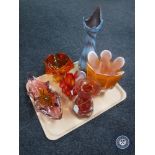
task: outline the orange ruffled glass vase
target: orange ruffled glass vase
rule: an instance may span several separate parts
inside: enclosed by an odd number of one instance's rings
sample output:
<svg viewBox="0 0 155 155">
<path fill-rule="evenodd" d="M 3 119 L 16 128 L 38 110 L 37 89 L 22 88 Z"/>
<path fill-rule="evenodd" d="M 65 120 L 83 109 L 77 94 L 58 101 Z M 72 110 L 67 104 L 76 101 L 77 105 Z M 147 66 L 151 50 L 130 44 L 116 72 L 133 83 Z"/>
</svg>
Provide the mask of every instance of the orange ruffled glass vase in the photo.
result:
<svg viewBox="0 0 155 155">
<path fill-rule="evenodd" d="M 64 53 L 60 53 L 62 52 L 55 54 L 56 55 L 51 54 L 46 58 L 44 62 L 45 66 L 45 73 L 48 74 L 53 74 L 56 81 L 59 82 L 60 82 L 65 74 L 66 73 L 74 67 L 73 61 Z"/>
<path fill-rule="evenodd" d="M 117 82 L 121 79 L 124 73 L 125 72 L 120 69 L 124 66 L 125 62 L 124 58 L 122 57 L 117 57 L 114 61 L 110 60 L 112 59 L 112 55 L 110 51 L 106 50 L 103 50 L 100 55 L 100 60 L 98 57 L 95 52 L 90 52 L 88 55 L 87 72 L 87 78 L 96 81 L 102 88 L 103 89 L 109 89 L 114 87 Z"/>
</svg>

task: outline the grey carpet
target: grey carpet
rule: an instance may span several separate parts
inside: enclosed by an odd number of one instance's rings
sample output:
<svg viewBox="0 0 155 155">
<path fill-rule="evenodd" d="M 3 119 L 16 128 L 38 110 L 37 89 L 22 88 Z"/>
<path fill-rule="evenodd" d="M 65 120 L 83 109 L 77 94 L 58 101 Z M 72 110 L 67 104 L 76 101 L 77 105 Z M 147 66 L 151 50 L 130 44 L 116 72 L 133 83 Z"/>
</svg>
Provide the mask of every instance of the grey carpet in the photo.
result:
<svg viewBox="0 0 155 155">
<path fill-rule="evenodd" d="M 135 98 L 134 79 L 135 74 L 134 65 L 135 36 L 134 29 L 134 0 L 55 0 L 20 0 L 20 79 L 20 101 L 19 105 L 20 109 L 19 113 L 20 115 L 20 154 L 23 155 L 79 155 L 77 154 L 84 155 L 134 155 L 134 119 L 135 104 L 134 99 Z M 43 59 L 50 53 L 55 53 L 62 50 L 66 52 L 75 62 L 80 56 L 83 46 L 84 31 L 82 24 L 82 18 L 83 16 L 87 17 L 97 5 L 101 5 L 103 12 L 104 24 L 104 28 L 97 37 L 97 53 L 99 54 L 103 49 L 107 49 L 111 50 L 114 56 L 123 56 L 126 60 L 126 65 L 124 69 L 126 73 L 124 77 L 120 83 L 126 91 L 128 96 L 127 99 L 117 106 L 109 110 L 95 119 L 70 133 L 59 140 L 55 141 L 49 141 L 45 136 L 34 111 L 29 98 L 26 93 L 25 85 L 27 80 L 28 73 L 33 73 L 36 77 L 44 73 Z M 116 147 L 115 142 L 116 138 L 121 135 L 126 135 L 130 140 L 130 144 L 128 148 L 124 150 L 121 150 Z"/>
</svg>

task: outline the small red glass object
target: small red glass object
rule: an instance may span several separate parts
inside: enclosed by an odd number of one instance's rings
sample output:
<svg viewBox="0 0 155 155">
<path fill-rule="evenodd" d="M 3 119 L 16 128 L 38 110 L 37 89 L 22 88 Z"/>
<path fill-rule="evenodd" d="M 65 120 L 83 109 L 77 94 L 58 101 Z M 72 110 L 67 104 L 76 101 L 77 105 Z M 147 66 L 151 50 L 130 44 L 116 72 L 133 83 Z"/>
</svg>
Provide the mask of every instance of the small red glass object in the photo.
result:
<svg viewBox="0 0 155 155">
<path fill-rule="evenodd" d="M 74 88 L 73 89 L 73 94 L 77 96 L 74 103 L 73 108 L 74 113 L 79 117 L 88 117 L 92 114 L 93 110 L 93 102 L 92 97 L 93 97 L 97 96 L 100 92 L 101 91 L 101 87 L 94 81 L 86 79 L 82 79 L 82 80 L 77 81 Z"/>
<path fill-rule="evenodd" d="M 101 89 L 100 85 L 94 81 L 93 80 L 83 79 L 78 81 L 77 81 L 73 90 L 73 93 L 76 94 L 80 91 L 87 92 L 85 93 L 90 93 L 91 96 L 96 96 L 100 93 Z"/>
<path fill-rule="evenodd" d="M 78 94 L 78 95 L 75 100 L 73 107 L 73 110 L 75 114 L 79 117 L 88 117 L 92 114 L 93 110 L 93 101 L 91 96 L 90 93 L 82 91 L 81 90 Z"/>
<path fill-rule="evenodd" d="M 36 111 L 40 112 L 49 117 L 55 119 L 60 119 L 62 116 L 62 112 L 60 96 L 55 92 L 53 92 L 50 88 L 49 82 L 44 82 L 40 81 L 37 79 L 33 77 L 33 78 L 28 80 L 27 84 L 27 88 L 28 94 L 33 100 L 34 106 L 36 110 Z"/>
<path fill-rule="evenodd" d="M 62 88 L 62 92 L 71 99 L 72 99 L 73 96 L 72 91 L 72 90 L 75 85 L 76 72 L 75 74 L 70 73 L 66 73 L 66 74 L 63 79 L 60 83 L 60 85 L 58 85 Z"/>
<path fill-rule="evenodd" d="M 45 62 L 45 73 L 48 74 L 53 74 L 57 82 L 60 82 L 65 74 L 66 73 L 74 67 L 73 61 L 65 54 L 66 53 L 61 52 L 59 53 L 58 53 L 54 55 L 55 54 L 51 54 L 45 59 L 44 64 Z"/>
<path fill-rule="evenodd" d="M 73 74 L 74 73 L 66 73 L 64 77 L 60 83 L 59 86 L 62 88 L 62 92 L 72 100 L 77 94 L 76 92 L 79 91 L 80 88 L 79 87 L 78 83 L 84 79 L 85 79 L 86 76 L 84 72 L 82 71 L 77 71 Z M 78 89 L 78 90 L 76 89 L 77 87 Z"/>
</svg>

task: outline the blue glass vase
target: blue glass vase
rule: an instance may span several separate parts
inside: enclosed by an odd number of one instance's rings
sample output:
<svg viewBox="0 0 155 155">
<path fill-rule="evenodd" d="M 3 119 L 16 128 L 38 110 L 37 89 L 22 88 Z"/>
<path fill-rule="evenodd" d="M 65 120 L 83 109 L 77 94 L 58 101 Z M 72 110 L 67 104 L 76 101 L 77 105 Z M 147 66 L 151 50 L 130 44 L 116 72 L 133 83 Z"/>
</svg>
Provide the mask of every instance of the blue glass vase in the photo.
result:
<svg viewBox="0 0 155 155">
<path fill-rule="evenodd" d="M 101 8 L 99 7 L 97 7 L 93 14 L 90 17 L 86 19 L 83 16 L 83 24 L 86 34 L 85 40 L 84 42 L 84 46 L 81 56 L 79 60 L 79 65 L 81 70 L 86 71 L 87 60 L 87 56 L 90 51 L 94 51 L 95 53 L 96 47 L 96 38 L 97 34 L 101 29 L 103 26 L 103 22 Z"/>
</svg>

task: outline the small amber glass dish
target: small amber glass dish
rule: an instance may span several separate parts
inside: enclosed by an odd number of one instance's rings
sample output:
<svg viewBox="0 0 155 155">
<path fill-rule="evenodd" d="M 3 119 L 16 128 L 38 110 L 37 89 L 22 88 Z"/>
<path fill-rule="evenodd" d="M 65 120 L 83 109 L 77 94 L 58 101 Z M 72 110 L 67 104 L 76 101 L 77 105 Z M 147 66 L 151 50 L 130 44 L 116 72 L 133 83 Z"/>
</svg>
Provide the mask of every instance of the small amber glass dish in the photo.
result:
<svg viewBox="0 0 155 155">
<path fill-rule="evenodd" d="M 114 87 L 117 82 L 121 79 L 124 73 L 124 71 L 119 71 L 115 73 L 117 74 L 111 75 L 103 73 L 96 72 L 87 62 L 87 78 L 95 81 L 103 88 L 101 89 L 109 89 Z"/>
<path fill-rule="evenodd" d="M 55 55 L 51 54 L 46 58 L 44 62 L 45 66 L 45 73 L 48 74 L 52 74 L 54 75 L 57 82 L 61 81 L 61 77 L 70 70 L 74 67 L 73 61 L 64 53 L 61 52 L 56 54 Z"/>
</svg>

